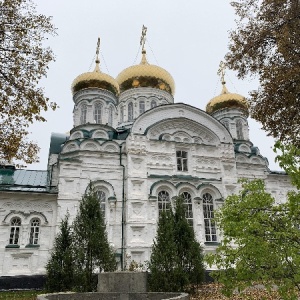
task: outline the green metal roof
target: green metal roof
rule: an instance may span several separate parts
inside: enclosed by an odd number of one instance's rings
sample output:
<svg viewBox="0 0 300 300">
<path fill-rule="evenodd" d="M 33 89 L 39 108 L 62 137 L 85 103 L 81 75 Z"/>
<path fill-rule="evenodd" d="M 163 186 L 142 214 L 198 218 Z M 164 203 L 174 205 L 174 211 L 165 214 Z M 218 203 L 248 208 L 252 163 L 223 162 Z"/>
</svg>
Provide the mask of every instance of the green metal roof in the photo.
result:
<svg viewBox="0 0 300 300">
<path fill-rule="evenodd" d="M 49 192 L 48 179 L 48 172 L 43 170 L 30 170 L 16 169 L 18 170 L 10 169 L 0 169 L 0 190 L 5 191 L 14 191 Z"/>
</svg>

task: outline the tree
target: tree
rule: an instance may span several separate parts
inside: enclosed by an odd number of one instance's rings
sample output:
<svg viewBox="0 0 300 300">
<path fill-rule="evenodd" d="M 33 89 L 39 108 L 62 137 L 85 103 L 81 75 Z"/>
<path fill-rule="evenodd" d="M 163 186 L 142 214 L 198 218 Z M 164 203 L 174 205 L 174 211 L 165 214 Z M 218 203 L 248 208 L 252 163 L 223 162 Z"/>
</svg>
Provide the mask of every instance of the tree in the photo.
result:
<svg viewBox="0 0 300 300">
<path fill-rule="evenodd" d="M 215 254 L 208 256 L 207 261 L 210 266 L 214 265 L 219 271 L 213 272 L 212 276 L 224 285 L 224 293 L 229 296 L 236 288 L 240 291 L 256 283 L 263 284 L 268 288 L 277 285 L 282 299 L 296 299 L 296 293 L 300 291 L 300 259 L 299 255 L 300 245 L 300 233 L 299 229 L 300 219 L 300 193 L 295 191 L 289 192 L 286 203 L 277 204 L 272 196 L 266 192 L 264 183 L 261 179 L 252 181 L 241 181 L 242 188 L 239 194 L 229 196 L 222 207 L 216 215 L 216 222 L 223 235 L 223 239 Z"/>
<path fill-rule="evenodd" d="M 170 210 L 161 213 L 159 220 L 156 238 L 153 245 L 149 265 L 150 277 L 149 281 L 150 289 L 153 291 L 171 292 L 172 291 L 182 291 L 200 283 L 203 281 L 204 272 L 202 248 L 196 240 L 193 228 L 189 224 L 185 216 L 185 209 L 182 198 L 178 198 L 175 203 L 174 212 Z"/>
<path fill-rule="evenodd" d="M 259 87 L 250 93 L 250 112 L 252 117 L 262 123 L 264 129 L 274 137 L 286 143 L 291 143 L 300 149 L 300 116 L 299 112 L 300 102 L 300 30 L 300 4 L 298 0 L 238 0 L 231 2 L 238 18 L 236 30 L 231 31 L 230 36 L 231 40 L 229 46 L 230 52 L 226 55 L 227 65 L 232 69 L 238 71 L 238 77 L 243 79 L 248 75 L 259 78 Z"/>
<path fill-rule="evenodd" d="M 105 271 L 116 271 L 116 262 L 114 253 L 109 244 L 108 241 L 105 222 L 104 218 L 97 195 L 90 184 L 80 203 L 79 211 L 73 223 L 74 239 L 74 262 L 76 271 L 75 288 L 80 291 L 90 292 L 96 290 L 96 283 L 94 274 Z"/>
<path fill-rule="evenodd" d="M 38 86 L 39 81 L 46 73 L 49 63 L 54 60 L 52 49 L 42 46 L 47 34 L 54 35 L 55 31 L 50 18 L 37 13 L 34 5 L 31 0 L 0 0 L 0 72 L 0 160 L 10 161 L 14 159 L 20 160 L 26 163 L 31 163 L 37 160 L 37 153 L 39 149 L 36 144 L 28 140 L 29 131 L 27 127 L 35 121 L 46 121 L 41 112 L 50 109 L 56 109 L 56 103 L 53 103 L 45 96 L 42 88 Z"/>
<path fill-rule="evenodd" d="M 68 291 L 72 290 L 74 277 L 73 257 L 72 240 L 72 236 L 71 229 L 69 225 L 69 214 L 67 214 L 60 224 L 59 232 L 55 239 L 53 250 L 51 253 L 51 256 L 46 266 L 46 272 L 47 270 L 46 279 L 46 287 L 47 291 L 52 292 L 61 292 Z"/>
<path fill-rule="evenodd" d="M 156 237 L 152 247 L 152 251 L 149 264 L 149 269 L 150 273 L 149 284 L 151 290 L 161 292 L 173 291 L 177 291 L 181 288 L 178 283 L 178 278 L 181 273 L 179 267 L 180 263 L 177 254 L 177 246 L 175 242 L 174 235 L 174 229 L 175 225 L 173 215 L 171 211 L 163 211 L 160 215 L 157 231 Z"/>
</svg>

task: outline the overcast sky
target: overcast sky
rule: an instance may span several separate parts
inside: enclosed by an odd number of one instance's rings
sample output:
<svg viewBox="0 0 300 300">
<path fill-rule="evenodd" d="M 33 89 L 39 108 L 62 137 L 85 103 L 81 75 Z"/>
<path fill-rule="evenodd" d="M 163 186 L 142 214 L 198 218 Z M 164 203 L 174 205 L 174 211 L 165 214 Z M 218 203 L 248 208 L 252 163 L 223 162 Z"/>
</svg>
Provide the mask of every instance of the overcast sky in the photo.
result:
<svg viewBox="0 0 300 300">
<path fill-rule="evenodd" d="M 37 11 L 53 18 L 53 22 L 57 28 L 58 36 L 49 38 L 48 43 L 55 53 L 56 61 L 50 65 L 47 78 L 43 79 L 41 84 L 45 89 L 46 95 L 53 101 L 57 102 L 60 108 L 56 111 L 44 113 L 49 122 L 32 125 L 32 139 L 38 143 L 41 148 L 40 155 L 40 163 L 28 166 L 28 169 L 46 169 L 51 132 L 66 133 L 73 127 L 72 113 L 73 107 L 72 97 L 70 88 L 73 81 L 79 74 L 93 70 L 97 38 L 101 37 L 101 71 L 116 77 L 124 68 L 140 62 L 141 56 L 138 52 L 142 25 L 148 27 L 146 46 L 148 62 L 156 64 L 170 72 L 176 83 L 175 102 L 183 102 L 204 110 L 209 100 L 220 93 L 221 89 L 220 79 L 217 74 L 219 64 L 227 52 L 229 40 L 228 31 L 236 26 L 234 22 L 235 17 L 234 12 L 228 1 L 224 0 L 203 1 L 199 0 L 153 0 L 149 1 L 139 0 L 88 0 L 84 1 L 72 0 L 34 0 L 37 5 Z M 272 138 L 266 136 L 259 123 L 249 119 L 250 138 L 254 145 L 259 147 L 261 154 L 268 158 L 272 170 L 280 169 L 274 162 L 274 155 L 272 148 L 274 142 Z M 248 92 L 256 88 L 256 82 L 248 80 L 239 81 L 233 71 L 227 71 L 226 75 L 227 87 L 229 91 L 247 96 Z"/>
</svg>

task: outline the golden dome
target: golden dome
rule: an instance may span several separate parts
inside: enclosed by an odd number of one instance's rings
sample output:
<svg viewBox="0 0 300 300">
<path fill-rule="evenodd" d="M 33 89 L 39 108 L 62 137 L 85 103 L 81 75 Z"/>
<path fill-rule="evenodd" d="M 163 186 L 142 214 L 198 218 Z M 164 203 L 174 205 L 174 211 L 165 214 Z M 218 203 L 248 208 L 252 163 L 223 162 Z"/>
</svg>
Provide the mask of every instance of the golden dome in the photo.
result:
<svg viewBox="0 0 300 300">
<path fill-rule="evenodd" d="M 142 52 L 142 59 L 140 64 L 129 67 L 124 70 L 118 75 L 116 79 L 120 87 L 121 92 L 132 88 L 143 87 L 151 87 L 167 91 L 174 96 L 175 90 L 175 85 L 173 77 L 164 69 L 160 67 L 155 65 L 149 64 L 146 58 L 146 52 L 144 49 Z"/>
<path fill-rule="evenodd" d="M 116 80 L 112 77 L 111 76 L 101 72 L 100 69 L 99 64 L 100 62 L 98 58 L 96 60 L 96 64 L 95 68 L 93 72 L 87 72 L 80 75 L 75 78 L 72 84 L 71 88 L 73 95 L 80 90 L 87 88 L 99 88 L 107 90 L 111 92 L 116 95 L 120 94 L 119 93 L 119 86 Z"/>
<path fill-rule="evenodd" d="M 248 113 L 248 104 L 245 98 L 245 97 L 235 93 L 229 93 L 225 85 L 225 82 L 222 82 L 223 86 L 221 93 L 221 94 L 215 97 L 210 100 L 206 107 L 206 112 L 210 114 L 211 114 L 218 110 L 226 108 L 240 108 L 247 111 Z"/>
</svg>

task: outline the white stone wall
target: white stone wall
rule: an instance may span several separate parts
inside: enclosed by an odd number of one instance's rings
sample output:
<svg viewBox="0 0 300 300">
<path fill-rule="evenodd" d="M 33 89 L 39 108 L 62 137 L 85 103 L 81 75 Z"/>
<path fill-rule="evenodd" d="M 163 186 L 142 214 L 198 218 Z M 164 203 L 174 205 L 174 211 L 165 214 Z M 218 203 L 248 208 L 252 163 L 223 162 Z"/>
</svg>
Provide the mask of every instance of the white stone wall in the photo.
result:
<svg viewBox="0 0 300 300">
<path fill-rule="evenodd" d="M 56 199 L 57 195 L 52 195 L 40 193 L 0 192 L 0 217 L 1 221 L 0 232 L 0 276 L 17 275 L 44 274 L 46 263 L 49 257 L 49 251 L 52 247 L 55 235 L 57 223 L 57 204 Z M 19 248 L 8 248 L 11 228 L 10 224 L 11 220 L 16 217 L 20 218 L 21 222 L 19 238 Z M 37 247 L 30 247 L 29 242 L 30 230 L 30 222 L 34 217 L 40 220 L 38 243 Z"/>
</svg>

